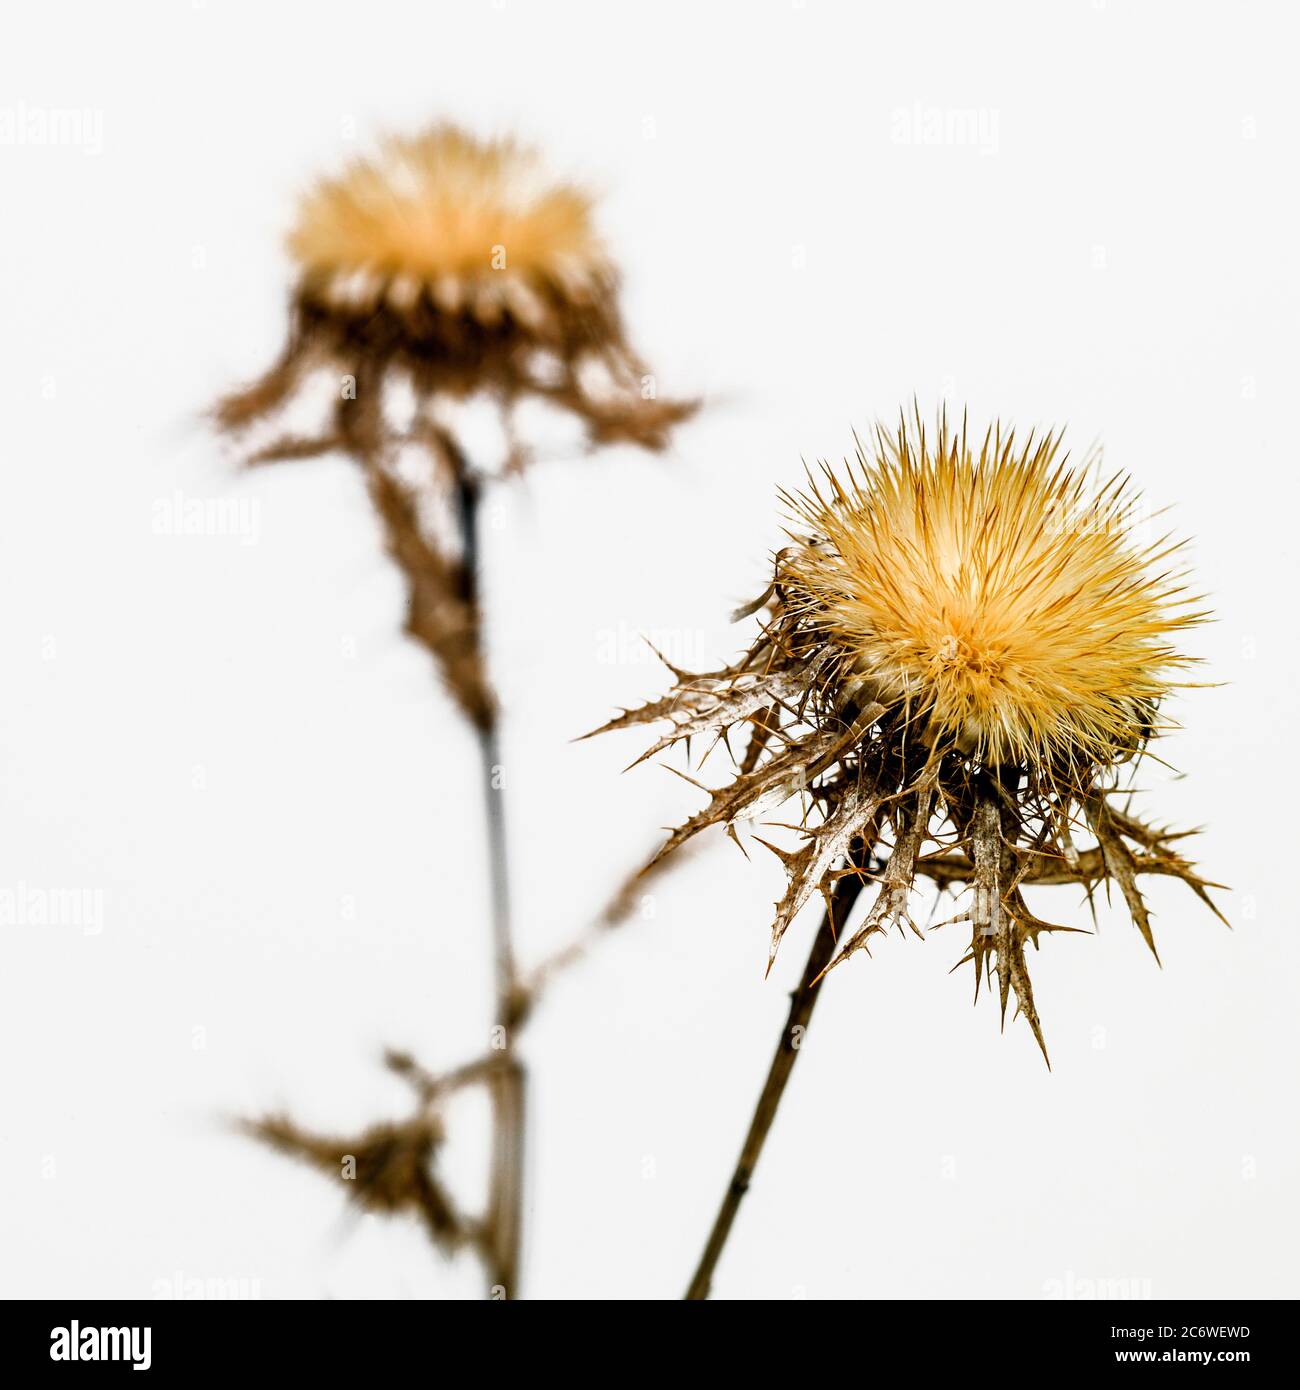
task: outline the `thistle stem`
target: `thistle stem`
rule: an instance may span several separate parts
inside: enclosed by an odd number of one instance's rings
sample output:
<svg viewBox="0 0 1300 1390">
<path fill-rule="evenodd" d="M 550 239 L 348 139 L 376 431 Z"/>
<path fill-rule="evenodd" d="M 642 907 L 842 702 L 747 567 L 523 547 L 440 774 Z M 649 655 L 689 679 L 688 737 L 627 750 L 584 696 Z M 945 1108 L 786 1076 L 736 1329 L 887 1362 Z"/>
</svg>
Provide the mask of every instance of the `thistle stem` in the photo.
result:
<svg viewBox="0 0 1300 1390">
<path fill-rule="evenodd" d="M 489 1298 L 514 1298 L 518 1294 L 522 1219 L 525 1106 L 525 1074 L 515 1050 L 514 1035 L 521 1008 L 512 936 L 507 849 L 499 737 L 499 710 L 493 705 L 476 727 L 482 770 L 482 789 L 488 850 L 494 970 L 494 1023 L 492 1047 L 501 1053 L 501 1067 L 491 1083 L 493 1124 L 490 1186 L 484 1244 Z M 456 477 L 463 549 L 462 596 L 477 617 L 473 633 L 482 669 L 488 669 L 481 594 L 481 488 L 457 442 L 443 430 L 440 440 Z"/>
<path fill-rule="evenodd" d="M 829 905 L 814 938 L 801 981 L 792 993 L 789 1012 L 759 1098 L 740 1154 L 705 1247 L 685 1297 L 689 1300 L 707 1300 L 715 1268 L 723 1251 L 779 1107 L 823 983 L 823 975 L 835 951 L 837 939 L 863 887 L 863 877 L 850 873 L 837 882 Z M 861 868 L 859 853 L 854 851 L 853 862 Z"/>
</svg>

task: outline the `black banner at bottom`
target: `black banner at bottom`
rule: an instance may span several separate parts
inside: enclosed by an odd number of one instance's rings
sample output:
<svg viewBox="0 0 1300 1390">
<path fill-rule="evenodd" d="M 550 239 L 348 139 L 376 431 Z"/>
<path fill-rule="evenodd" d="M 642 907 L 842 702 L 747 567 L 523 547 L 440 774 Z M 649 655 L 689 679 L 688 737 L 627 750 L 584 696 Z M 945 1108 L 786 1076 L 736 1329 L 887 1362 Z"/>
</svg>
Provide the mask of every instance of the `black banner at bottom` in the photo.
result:
<svg viewBox="0 0 1300 1390">
<path fill-rule="evenodd" d="M 621 1317 L 637 1318 L 633 1305 L 604 1304 L 598 1329 L 585 1314 L 570 1328 L 563 1304 L 521 1304 L 519 1310 L 459 1303 L 194 1301 L 160 1302 L 86 1302 L 15 1301 L 0 1305 L 5 1370 L 66 1376 L 77 1366 L 88 1374 L 127 1372 L 165 1377 L 290 1370 L 338 1379 L 413 1370 L 427 1357 L 431 1372 L 446 1368 L 449 1351 L 464 1372 L 481 1356 L 480 1374 L 501 1374 L 512 1356 L 533 1371 L 562 1366 L 612 1371 L 625 1354 L 643 1376 L 658 1353 L 668 1374 L 683 1374 L 692 1356 L 673 1334 L 697 1335 L 711 1324 L 710 1314 L 668 1327 L 662 1307 L 644 1328 L 630 1327 L 626 1352 L 615 1355 L 609 1341 L 619 1337 Z M 1112 1369 L 1140 1377 L 1144 1367 L 1175 1366 L 1221 1370 L 1264 1366 L 1278 1371 L 1294 1361 L 1294 1302 L 902 1302 L 864 1303 L 849 1325 L 801 1321 L 800 1304 L 791 1303 L 758 1334 L 739 1328 L 727 1355 L 771 1357 L 775 1345 L 809 1369 L 823 1341 L 846 1336 L 868 1359 L 863 1365 L 907 1366 L 910 1375 L 1033 1367 L 1034 1374 Z M 725 1365 L 721 1344 L 714 1344 L 706 1363 Z"/>
</svg>

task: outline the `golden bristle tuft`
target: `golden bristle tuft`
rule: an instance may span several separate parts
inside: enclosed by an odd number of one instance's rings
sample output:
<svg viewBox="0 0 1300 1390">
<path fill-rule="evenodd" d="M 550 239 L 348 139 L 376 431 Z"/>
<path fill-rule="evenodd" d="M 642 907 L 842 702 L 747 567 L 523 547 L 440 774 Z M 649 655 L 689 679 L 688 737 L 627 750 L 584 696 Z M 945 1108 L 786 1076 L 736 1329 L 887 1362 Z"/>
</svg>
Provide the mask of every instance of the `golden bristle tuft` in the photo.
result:
<svg viewBox="0 0 1300 1390">
<path fill-rule="evenodd" d="M 800 610 L 842 655 L 842 671 L 870 683 L 874 698 L 907 704 L 926 723 L 931 741 L 951 744 L 991 765 L 1012 762 L 1031 769 L 1113 763 L 1126 755 L 1150 732 L 1155 707 L 1176 685 L 1189 660 L 1170 644 L 1177 633 L 1200 620 L 1170 563 L 1181 546 L 1167 537 L 1145 538 L 1137 500 L 1119 475 L 1094 486 L 1095 468 L 1072 469 L 1060 455 L 1059 433 L 1020 446 L 994 426 L 977 449 L 942 424 L 931 448 L 920 425 L 877 436 L 871 455 L 862 450 L 843 481 L 826 468 L 806 494 L 787 497 L 802 528 L 812 531 L 784 554 L 782 570 L 787 606 Z"/>
<path fill-rule="evenodd" d="M 610 273 L 608 258 L 593 228 L 591 199 L 575 186 L 545 180 L 536 154 L 509 139 L 480 141 L 453 126 L 441 124 L 415 137 L 394 137 L 385 141 L 376 157 L 356 159 L 341 175 L 321 181 L 304 199 L 288 245 L 308 275 L 368 273 L 386 277 L 406 276 L 428 287 L 502 271 L 574 288 L 599 285 Z"/>
</svg>

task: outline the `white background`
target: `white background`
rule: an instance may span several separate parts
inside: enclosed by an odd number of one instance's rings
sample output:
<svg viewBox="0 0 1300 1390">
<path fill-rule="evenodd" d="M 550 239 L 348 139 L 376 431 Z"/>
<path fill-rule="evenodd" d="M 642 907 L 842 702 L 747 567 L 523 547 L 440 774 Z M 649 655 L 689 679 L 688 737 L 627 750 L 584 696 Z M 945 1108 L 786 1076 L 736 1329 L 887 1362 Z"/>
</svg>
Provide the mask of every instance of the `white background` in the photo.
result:
<svg viewBox="0 0 1300 1390">
<path fill-rule="evenodd" d="M 1055 1071 L 1048 1075 L 1023 1022 L 1000 1034 L 991 1000 L 974 1009 L 958 938 L 891 939 L 831 978 L 715 1287 L 726 1297 L 1040 1297 L 1122 1279 L 1157 1297 L 1298 1294 L 1294 834 L 1297 266 L 1295 20 L 1280 4 L 950 4 L 234 4 L 209 4 L 43 5 L 7 14 L 0 57 L 0 110 L 89 110 L 82 144 L 0 144 L 0 596 L 0 887 L 102 891 L 103 932 L 9 921 L 0 932 L 0 1180 L 4 1294 L 150 1296 L 191 1280 L 242 1279 L 261 1296 L 477 1297 L 477 1267 L 435 1259 L 412 1224 L 348 1217 L 336 1185 L 228 1133 L 226 1119 L 287 1104 L 303 1121 L 339 1134 L 405 1111 L 406 1094 L 377 1064 L 388 1043 L 445 1066 L 481 1050 L 491 1012 L 475 750 L 422 651 L 399 636 L 402 594 L 352 466 L 332 459 L 243 474 L 201 419 L 215 395 L 265 368 L 280 346 L 291 271 L 280 245 L 299 191 L 382 133 L 450 116 L 484 132 L 517 130 L 603 193 L 601 224 L 626 271 L 625 310 L 665 392 L 705 394 L 709 407 L 662 459 L 620 449 L 582 458 L 567 437 L 493 504 L 489 549 L 492 661 L 507 709 L 506 763 L 521 955 L 534 961 L 578 929 L 698 792 L 654 765 L 620 776 L 642 739 L 569 740 L 663 685 L 637 634 L 656 633 L 692 664 L 727 659 L 746 637 L 725 616 L 757 587 L 780 530 L 774 490 L 912 397 L 1026 425 L 1067 423 L 1076 451 L 1099 439 L 1181 531 L 1221 620 L 1193 638 L 1215 687 L 1186 693 L 1172 712 L 1185 724 L 1143 776 L 1153 817 L 1208 828 L 1195 845 L 1236 927 L 1227 932 L 1176 882 L 1151 884 L 1162 971 L 1120 910 L 1102 912 L 1100 936 L 1050 939 L 1032 965 Z M 734 1158 L 815 921 L 801 918 L 765 984 L 766 933 L 783 874 L 769 855 L 747 862 L 720 837 L 658 886 L 639 919 L 554 990 L 524 1042 L 532 1078 L 526 1293 L 559 1297 L 678 1296 Z M 167 537 L 153 523 L 180 500 L 245 499 L 256 535 Z M 482 1163 L 482 1114 L 454 1111 L 448 1172 L 469 1201 Z M 1042 890 L 1039 908 L 1086 926 L 1075 889 Z"/>
</svg>

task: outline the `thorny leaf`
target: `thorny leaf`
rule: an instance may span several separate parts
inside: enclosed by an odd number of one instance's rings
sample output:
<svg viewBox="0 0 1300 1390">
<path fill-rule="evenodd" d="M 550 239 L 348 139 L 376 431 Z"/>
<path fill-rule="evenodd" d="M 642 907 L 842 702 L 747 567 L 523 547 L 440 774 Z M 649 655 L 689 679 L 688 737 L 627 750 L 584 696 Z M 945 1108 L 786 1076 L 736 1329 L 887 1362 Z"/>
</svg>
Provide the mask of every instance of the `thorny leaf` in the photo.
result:
<svg viewBox="0 0 1300 1390">
<path fill-rule="evenodd" d="M 384 527 L 388 549 L 407 582 L 406 632 L 429 651 L 440 667 L 450 691 L 468 718 L 479 728 L 488 728 L 494 716 L 495 700 L 487 684 L 480 643 L 480 615 L 463 559 L 449 559 L 425 534 L 420 522 L 418 499 L 412 489 L 377 462 L 367 466 L 366 475 L 371 497 Z"/>
<path fill-rule="evenodd" d="M 1021 850 L 1027 862 L 1022 868 L 1021 881 L 1039 886 L 1055 886 L 1076 883 L 1089 888 L 1105 880 L 1108 873 L 1100 846 L 1075 852 L 1073 865 L 1064 854 L 1053 854 L 1032 850 Z M 1227 922 L 1204 890 L 1209 888 L 1224 889 L 1224 885 L 1203 878 L 1196 874 L 1188 861 L 1173 853 L 1151 854 L 1132 851 L 1135 875 L 1175 876 L 1187 884 L 1227 926 Z M 943 887 L 970 881 L 974 869 L 968 857 L 960 853 L 938 852 L 923 857 L 918 863 L 917 871 Z"/>
<path fill-rule="evenodd" d="M 1108 876 L 1118 882 L 1132 917 L 1158 964 L 1160 960 L 1155 944 L 1148 911 L 1136 882 L 1138 867 L 1133 854 L 1123 842 L 1110 809 L 1100 797 L 1087 799 L 1085 806 L 1089 822 L 1098 840 Z"/>
<path fill-rule="evenodd" d="M 648 723 L 669 721 L 674 727 L 633 761 L 632 768 L 679 741 L 711 732 L 722 733 L 743 720 L 757 723 L 760 713 L 773 704 L 779 705 L 797 697 L 803 689 L 799 673 L 778 669 L 763 673 L 744 672 L 733 677 L 729 671 L 703 674 L 685 673 L 671 667 L 679 681 L 668 696 L 622 714 L 582 738 Z"/>
<path fill-rule="evenodd" d="M 930 781 L 919 788 L 912 809 L 900 813 L 894 848 L 888 858 L 878 892 L 862 925 L 842 947 L 828 969 L 834 968 L 866 945 L 872 934 L 885 934 L 895 925 L 907 925 L 919 938 L 924 936 L 911 917 L 908 908 L 914 884 L 916 857 L 928 831 L 934 782 Z"/>
<path fill-rule="evenodd" d="M 740 763 L 738 770 L 742 775 L 752 772 L 759 759 L 768 748 L 770 741 L 780 735 L 780 705 L 773 704 L 759 714 L 752 722 L 750 736 Z"/>
<path fill-rule="evenodd" d="M 246 1131 L 280 1151 L 306 1161 L 333 1178 L 345 1181 L 348 1198 L 363 1209 L 385 1214 L 411 1213 L 421 1220 L 434 1243 L 449 1252 L 470 1237 L 467 1223 L 459 1216 L 448 1194 L 433 1176 L 434 1157 L 443 1137 L 440 1122 L 433 1114 L 421 1113 L 402 1123 L 381 1123 L 352 1138 L 324 1137 L 305 1131 L 285 1115 L 272 1115 L 245 1124 Z"/>
<path fill-rule="evenodd" d="M 814 765 L 818 752 L 830 744 L 826 740 L 814 750 L 805 745 L 793 745 L 763 762 L 750 773 L 741 775 L 728 786 L 709 792 L 710 804 L 678 827 L 645 867 L 652 869 L 667 855 L 705 828 L 722 823 L 729 824 L 761 799 L 773 794 L 780 794 L 782 800 L 807 786 L 810 766 Z"/>
<path fill-rule="evenodd" d="M 1000 1009 L 1003 1026 L 1010 992 L 1014 992 L 1018 1011 L 1027 1021 L 1050 1070 L 1050 1062 L 1024 956 L 1024 942 L 1053 927 L 1030 915 L 1016 884 L 1017 870 L 1015 853 L 1003 838 L 1003 813 L 997 800 L 987 794 L 979 796 L 971 828 L 973 871 L 971 886 L 973 901 L 968 914 L 951 920 L 968 920 L 972 926 L 972 941 L 967 960 L 974 961 L 977 999 L 980 981 L 995 969 L 998 976 Z"/>
<path fill-rule="evenodd" d="M 881 799 L 859 784 L 848 789 L 822 824 L 803 832 L 807 839 L 806 845 L 794 854 L 760 840 L 785 863 L 789 879 L 785 894 L 777 904 L 770 947 L 768 967 L 770 971 L 783 935 L 795 916 L 817 888 L 828 896 L 831 870 L 848 853 L 855 839 L 862 837 L 879 810 Z"/>
<path fill-rule="evenodd" d="M 340 435 L 332 432 L 317 436 L 306 436 L 290 435 L 282 436 L 250 453 L 244 461 L 247 466 L 258 466 L 273 462 L 302 460 L 317 457 L 342 449 L 344 442 Z"/>
</svg>

